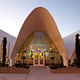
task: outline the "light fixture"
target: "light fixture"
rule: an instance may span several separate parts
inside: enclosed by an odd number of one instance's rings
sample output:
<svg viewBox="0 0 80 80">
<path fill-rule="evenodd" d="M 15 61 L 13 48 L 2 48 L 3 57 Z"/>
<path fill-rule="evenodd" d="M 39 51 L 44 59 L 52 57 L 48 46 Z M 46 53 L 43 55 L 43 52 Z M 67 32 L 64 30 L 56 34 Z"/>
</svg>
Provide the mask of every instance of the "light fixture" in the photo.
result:
<svg viewBox="0 0 80 80">
<path fill-rule="evenodd" d="M 37 49 L 40 50 L 40 48 Z"/>
<path fill-rule="evenodd" d="M 50 52 L 52 49 L 53 48 L 50 48 Z"/>
</svg>

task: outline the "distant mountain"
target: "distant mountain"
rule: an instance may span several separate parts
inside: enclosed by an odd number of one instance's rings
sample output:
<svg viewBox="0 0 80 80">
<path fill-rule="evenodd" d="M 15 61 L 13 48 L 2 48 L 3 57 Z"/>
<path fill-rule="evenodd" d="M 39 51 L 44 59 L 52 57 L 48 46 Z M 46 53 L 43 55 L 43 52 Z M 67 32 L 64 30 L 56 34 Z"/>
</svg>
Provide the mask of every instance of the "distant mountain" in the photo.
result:
<svg viewBox="0 0 80 80">
<path fill-rule="evenodd" d="M 75 36 L 78 32 L 80 35 L 80 30 L 77 31 L 63 38 L 66 49 L 66 50 L 68 54 L 68 58 L 70 59 L 75 48 Z"/>
<path fill-rule="evenodd" d="M 12 49 L 13 49 L 16 38 L 16 37 L 13 36 L 7 33 L 0 29 L 0 44 L 2 44 L 3 37 L 7 37 L 7 53 L 9 53 L 9 56 L 11 55 Z M 7 54 L 7 55 L 8 55 L 8 54 Z"/>
</svg>

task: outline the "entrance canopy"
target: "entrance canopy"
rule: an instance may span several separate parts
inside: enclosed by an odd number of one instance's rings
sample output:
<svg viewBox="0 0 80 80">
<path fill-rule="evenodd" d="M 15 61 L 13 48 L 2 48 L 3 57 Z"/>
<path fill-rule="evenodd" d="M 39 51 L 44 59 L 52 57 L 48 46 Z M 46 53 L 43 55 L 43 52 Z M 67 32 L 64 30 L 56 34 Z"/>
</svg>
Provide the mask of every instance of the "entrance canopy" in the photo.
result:
<svg viewBox="0 0 80 80">
<path fill-rule="evenodd" d="M 12 55 L 11 58 L 13 62 L 14 60 L 14 58 L 16 54 L 20 49 L 24 43 L 28 38 L 29 36 L 35 32 L 42 32 L 48 35 L 50 38 L 55 44 L 57 48 L 63 59 L 63 64 L 66 66 L 68 66 L 68 61 L 67 54 L 65 48 L 64 43 L 59 32 L 55 22 L 51 15 L 50 14 L 45 8 L 39 7 L 35 9 L 34 9 L 28 17 L 24 22 L 17 38 L 15 45 L 13 49 Z"/>
</svg>

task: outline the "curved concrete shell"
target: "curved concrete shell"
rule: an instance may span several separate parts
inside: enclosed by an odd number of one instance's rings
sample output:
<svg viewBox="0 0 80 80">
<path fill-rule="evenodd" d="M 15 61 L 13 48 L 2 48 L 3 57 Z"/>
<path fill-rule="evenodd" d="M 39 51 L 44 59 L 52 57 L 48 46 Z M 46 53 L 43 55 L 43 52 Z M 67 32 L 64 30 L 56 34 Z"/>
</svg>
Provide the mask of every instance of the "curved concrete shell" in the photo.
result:
<svg viewBox="0 0 80 80">
<path fill-rule="evenodd" d="M 2 51 L 2 45 L 0 43 L 0 57 L 1 59 Z"/>
<path fill-rule="evenodd" d="M 12 51 L 16 40 L 16 37 L 13 36 L 0 29 L 0 43 L 2 43 L 3 37 L 6 37 L 7 38 L 7 45 L 6 46 L 7 53 L 6 56 L 8 56 L 10 58 L 11 55 L 12 53 Z M 2 44 L 1 45 L 2 45 Z"/>
<path fill-rule="evenodd" d="M 76 58 L 75 47 L 75 36 L 78 32 L 80 35 L 80 28 L 79 30 L 63 38 L 66 49 L 68 55 L 68 59 L 72 60 L 71 61 L 71 65 L 73 63 L 75 58 Z"/>
<path fill-rule="evenodd" d="M 24 22 L 24 24 L 23 24 L 18 36 L 14 47 L 13 50 L 11 58 L 12 59 L 14 60 L 14 57 L 21 47 L 25 41 L 26 39 L 27 41 L 28 35 L 29 37 L 32 33 L 37 32 L 43 32 L 49 36 L 50 38 L 55 44 L 60 54 L 62 55 L 64 64 L 66 66 L 68 66 L 68 61 L 67 54 L 65 48 L 64 43 L 58 30 L 56 24 L 54 20 L 50 14 L 47 10 L 41 7 L 37 7 L 39 8 L 34 9 L 28 17 Z"/>
</svg>

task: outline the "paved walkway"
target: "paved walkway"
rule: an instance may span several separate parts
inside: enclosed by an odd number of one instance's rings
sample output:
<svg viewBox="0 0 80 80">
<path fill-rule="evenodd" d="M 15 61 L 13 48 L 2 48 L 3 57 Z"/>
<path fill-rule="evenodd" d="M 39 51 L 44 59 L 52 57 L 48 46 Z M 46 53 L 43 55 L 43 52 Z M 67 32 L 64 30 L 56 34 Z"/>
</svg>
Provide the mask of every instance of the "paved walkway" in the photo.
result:
<svg viewBox="0 0 80 80">
<path fill-rule="evenodd" d="M 48 67 L 31 67 L 30 70 L 30 72 L 28 76 L 27 75 L 27 80 L 80 80 L 80 74 L 52 74 L 49 69 Z"/>
<path fill-rule="evenodd" d="M 51 77 L 51 73 L 48 69 L 48 67 L 35 67 L 33 65 L 30 69 L 30 74 L 29 72 L 28 79 L 26 80 L 52 80 L 50 79 Z"/>
<path fill-rule="evenodd" d="M 0 74 L 0 80 L 27 80 L 27 76 L 29 75 L 25 74 Z"/>
<path fill-rule="evenodd" d="M 80 80 L 80 74 L 52 74 L 49 69 L 48 67 L 35 67 L 31 66 L 30 69 L 30 73 L 28 74 L 0 74 L 0 80 Z"/>
</svg>

